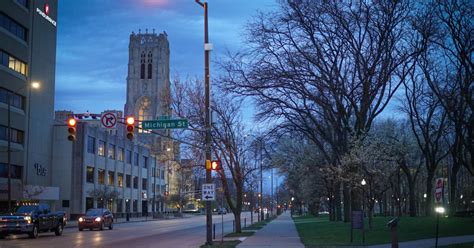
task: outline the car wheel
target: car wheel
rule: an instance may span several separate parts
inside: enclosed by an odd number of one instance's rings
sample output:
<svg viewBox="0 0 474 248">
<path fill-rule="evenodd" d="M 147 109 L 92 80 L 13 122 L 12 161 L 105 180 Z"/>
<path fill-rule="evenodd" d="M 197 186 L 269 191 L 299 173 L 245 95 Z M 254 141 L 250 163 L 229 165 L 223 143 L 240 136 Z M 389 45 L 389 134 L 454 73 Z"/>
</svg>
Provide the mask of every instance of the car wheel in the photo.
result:
<svg viewBox="0 0 474 248">
<path fill-rule="evenodd" d="M 83 231 L 83 228 L 80 228 L 77 230 L 82 231 Z"/>
<path fill-rule="evenodd" d="M 100 226 L 99 230 L 102 231 L 104 228 L 104 223 L 103 220 L 100 224 Z"/>
<path fill-rule="evenodd" d="M 89 228 L 90 231 L 93 231 L 93 228 Z"/>
<path fill-rule="evenodd" d="M 63 231 L 63 227 L 62 223 L 59 223 L 55 230 L 55 235 L 57 236 L 61 236 Z"/>
<path fill-rule="evenodd" d="M 109 230 L 112 230 L 113 228 L 113 221 L 111 221 L 109 226 Z"/>
<path fill-rule="evenodd" d="M 30 238 L 36 239 L 37 237 L 38 239 L 38 234 L 39 230 L 38 229 L 38 225 L 34 224 L 36 225 L 33 225 L 33 230 L 28 234 Z"/>
</svg>

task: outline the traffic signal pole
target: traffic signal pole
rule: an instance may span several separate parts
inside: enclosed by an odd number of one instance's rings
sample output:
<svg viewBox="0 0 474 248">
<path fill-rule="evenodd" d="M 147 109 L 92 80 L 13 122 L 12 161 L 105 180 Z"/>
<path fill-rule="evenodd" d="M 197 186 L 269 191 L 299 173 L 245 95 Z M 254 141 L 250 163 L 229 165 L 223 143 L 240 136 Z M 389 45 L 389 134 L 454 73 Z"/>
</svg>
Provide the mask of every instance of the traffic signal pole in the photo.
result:
<svg viewBox="0 0 474 248">
<path fill-rule="evenodd" d="M 204 70 L 205 92 L 205 159 L 211 161 L 211 134 L 210 111 L 210 63 L 209 59 L 210 47 L 208 35 L 208 3 L 206 2 L 203 3 L 199 0 L 195 0 L 197 4 L 203 7 L 204 11 L 204 45 L 205 49 L 204 54 L 204 62 L 205 66 Z M 213 242 L 212 237 L 212 216 L 211 201 L 206 201 L 206 244 L 211 246 Z M 212 183 L 212 179 L 211 170 L 206 168 L 206 183 Z"/>
</svg>

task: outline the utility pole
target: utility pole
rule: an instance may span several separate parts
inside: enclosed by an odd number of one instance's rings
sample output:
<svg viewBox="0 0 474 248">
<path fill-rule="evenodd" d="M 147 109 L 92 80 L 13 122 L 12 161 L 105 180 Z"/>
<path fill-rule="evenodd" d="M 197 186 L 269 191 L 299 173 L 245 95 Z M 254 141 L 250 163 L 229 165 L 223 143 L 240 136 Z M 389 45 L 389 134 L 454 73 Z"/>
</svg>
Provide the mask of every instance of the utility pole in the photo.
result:
<svg viewBox="0 0 474 248">
<path fill-rule="evenodd" d="M 204 62 L 205 66 L 204 70 L 205 84 L 205 160 L 211 160 L 211 140 L 210 105 L 210 67 L 209 54 L 213 45 L 209 44 L 208 31 L 208 4 L 206 1 L 203 3 L 199 0 L 195 0 L 204 10 L 204 58 Z M 212 237 L 212 216 L 211 201 L 206 201 L 206 244 L 211 246 L 213 242 Z M 206 168 L 206 183 L 212 183 L 212 177 L 211 170 Z"/>
<path fill-rule="evenodd" d="M 260 196 L 259 200 L 260 214 L 260 221 L 262 221 L 266 218 L 264 216 L 263 203 L 263 164 L 263 153 L 262 148 L 263 150 L 262 144 L 262 140 L 260 137 L 259 141 L 260 151 Z"/>
</svg>

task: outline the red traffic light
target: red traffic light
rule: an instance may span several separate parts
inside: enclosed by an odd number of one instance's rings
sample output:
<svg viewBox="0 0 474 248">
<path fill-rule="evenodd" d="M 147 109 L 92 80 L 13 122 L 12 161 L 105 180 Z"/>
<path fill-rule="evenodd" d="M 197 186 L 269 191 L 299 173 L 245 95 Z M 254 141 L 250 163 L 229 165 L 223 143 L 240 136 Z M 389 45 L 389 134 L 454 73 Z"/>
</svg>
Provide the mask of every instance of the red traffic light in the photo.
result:
<svg viewBox="0 0 474 248">
<path fill-rule="evenodd" d="M 134 125 L 135 122 L 134 117 L 130 117 L 132 116 L 128 117 L 127 117 L 126 121 L 127 125 Z"/>
</svg>

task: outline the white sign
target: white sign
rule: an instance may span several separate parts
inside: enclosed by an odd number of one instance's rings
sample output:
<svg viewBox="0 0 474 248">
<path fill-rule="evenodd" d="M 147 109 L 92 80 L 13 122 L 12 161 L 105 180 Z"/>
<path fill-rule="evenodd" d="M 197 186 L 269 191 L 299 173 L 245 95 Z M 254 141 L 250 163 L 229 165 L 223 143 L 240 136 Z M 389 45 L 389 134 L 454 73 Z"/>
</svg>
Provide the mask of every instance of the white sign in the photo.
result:
<svg viewBox="0 0 474 248">
<path fill-rule="evenodd" d="M 114 128 L 116 124 L 117 120 L 115 113 L 109 112 L 102 114 L 101 121 L 102 126 L 106 128 Z"/>
<path fill-rule="evenodd" d="M 55 28 L 57 24 L 55 20 L 52 19 L 49 15 L 49 5 L 46 4 L 44 7 L 44 11 L 38 8 L 36 8 L 36 12 L 44 18 L 49 22 L 50 22 Z"/>
<path fill-rule="evenodd" d="M 435 184 L 435 202 L 438 203 L 442 203 L 442 196 L 443 192 L 444 182 L 443 178 L 437 178 Z"/>
<path fill-rule="evenodd" d="M 215 199 L 215 184 L 203 184 L 202 187 L 202 201 L 214 201 Z"/>
</svg>

